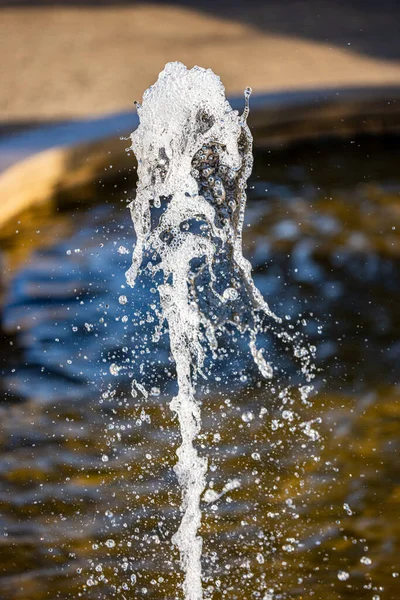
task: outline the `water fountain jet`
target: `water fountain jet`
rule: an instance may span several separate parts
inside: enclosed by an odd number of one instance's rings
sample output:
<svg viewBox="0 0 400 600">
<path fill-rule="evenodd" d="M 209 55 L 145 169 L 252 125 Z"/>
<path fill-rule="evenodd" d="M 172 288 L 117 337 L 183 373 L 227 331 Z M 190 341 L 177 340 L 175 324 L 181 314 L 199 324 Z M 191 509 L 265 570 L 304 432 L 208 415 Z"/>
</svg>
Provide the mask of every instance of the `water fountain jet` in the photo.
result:
<svg viewBox="0 0 400 600">
<path fill-rule="evenodd" d="M 201 375 L 208 348 L 216 353 L 216 330 L 229 322 L 248 335 L 249 348 L 262 376 L 269 380 L 273 375 L 273 369 L 257 346 L 257 336 L 265 316 L 277 325 L 283 322 L 271 310 L 252 280 L 250 262 L 243 256 L 242 241 L 247 181 L 252 169 L 252 138 L 247 122 L 251 87 L 245 89 L 245 107 L 242 116 L 231 108 L 220 80 L 211 70 L 198 67 L 188 70 L 182 63 L 168 63 L 156 83 L 145 92 L 141 104 L 136 103 L 141 125 L 131 134 L 132 148 L 137 158 L 139 179 L 136 197 L 130 206 L 137 239 L 131 266 L 127 273 L 127 282 L 133 287 L 140 271 L 146 269 L 153 275 L 162 271 L 164 281 L 158 287 L 162 311 L 161 322 L 167 321 L 172 356 L 176 366 L 178 393 L 169 406 L 178 416 L 182 439 L 175 471 L 182 490 L 182 522 L 172 541 L 178 546 L 185 576 L 184 591 L 186 600 L 201 600 L 203 596 L 201 578 L 201 562 L 202 540 L 198 533 L 201 522 L 200 499 L 206 484 L 207 458 L 199 456 L 194 442 L 201 428 L 200 407 L 195 397 L 197 373 Z M 158 219 L 154 218 L 154 208 L 164 210 Z"/>
</svg>

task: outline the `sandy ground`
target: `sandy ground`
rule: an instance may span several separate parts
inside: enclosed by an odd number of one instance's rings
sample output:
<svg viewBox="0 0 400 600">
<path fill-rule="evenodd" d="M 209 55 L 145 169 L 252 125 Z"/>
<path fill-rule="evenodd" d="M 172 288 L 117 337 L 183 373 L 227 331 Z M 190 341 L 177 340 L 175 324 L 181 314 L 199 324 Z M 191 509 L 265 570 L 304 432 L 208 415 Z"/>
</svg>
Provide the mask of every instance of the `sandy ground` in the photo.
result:
<svg viewBox="0 0 400 600">
<path fill-rule="evenodd" d="M 0 9 L 0 52 L 2 59 L 0 82 L 0 121 L 13 123 L 102 114 L 131 108 L 132 104 L 153 81 L 166 62 L 177 59 L 190 66 L 196 64 L 212 68 L 220 75 L 229 93 L 240 93 L 247 84 L 257 92 L 280 89 L 390 83 L 400 84 L 400 58 L 398 29 L 391 14 L 368 15 L 362 10 L 346 15 L 338 5 L 334 15 L 338 24 L 325 11 L 319 36 L 317 13 L 311 11 L 311 5 L 293 4 L 300 12 L 290 16 L 290 1 L 285 12 L 280 1 L 270 20 L 266 11 L 272 11 L 271 2 L 258 4 L 256 13 L 252 4 L 244 20 L 233 10 L 215 11 L 193 7 L 134 3 L 130 5 L 97 6 L 10 6 Z M 287 23 L 294 23 L 297 27 L 288 27 Z M 369 30 L 363 29 L 366 21 Z"/>
</svg>

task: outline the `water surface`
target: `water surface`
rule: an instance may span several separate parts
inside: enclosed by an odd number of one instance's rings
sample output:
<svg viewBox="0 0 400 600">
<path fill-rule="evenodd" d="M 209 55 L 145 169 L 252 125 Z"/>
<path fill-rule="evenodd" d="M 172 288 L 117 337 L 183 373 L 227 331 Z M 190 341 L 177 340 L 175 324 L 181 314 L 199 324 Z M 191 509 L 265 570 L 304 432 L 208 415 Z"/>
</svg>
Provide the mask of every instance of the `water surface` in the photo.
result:
<svg viewBox="0 0 400 600">
<path fill-rule="evenodd" d="M 322 439 L 305 441 L 284 417 L 282 399 L 260 380 L 244 345 L 239 344 L 234 363 L 215 365 L 215 380 L 203 385 L 203 433 L 198 446 L 210 459 L 209 481 L 219 493 L 229 479 L 240 479 L 240 486 L 203 507 L 205 598 L 264 598 L 271 588 L 277 598 L 356 599 L 395 600 L 400 596 L 400 469 L 398 459 L 400 424 L 399 384 L 400 216 L 399 139 L 362 137 L 351 140 L 299 145 L 287 150 L 255 150 L 255 168 L 250 184 L 244 251 L 254 265 L 255 281 L 274 311 L 304 330 L 317 348 L 318 379 L 312 408 L 298 402 L 294 408 L 302 420 L 315 420 Z M 112 184 L 99 184 L 96 197 L 55 197 L 53 203 L 24 214 L 4 229 L 1 237 L 2 276 L 2 386 L 0 456 L 0 516 L 3 532 L 0 549 L 0 597 L 6 600 L 41 600 L 47 598 L 175 598 L 181 575 L 170 539 L 179 524 L 180 493 L 172 469 L 180 436 L 167 403 L 174 392 L 173 369 L 165 338 L 157 347 L 149 341 L 155 324 L 143 318 L 148 303 L 157 301 L 151 288 L 127 289 L 123 273 L 129 267 L 133 235 L 126 203 L 134 184 L 134 171 L 120 174 Z M 284 348 L 266 336 L 265 343 L 283 383 L 295 383 L 295 371 Z M 147 338 L 153 373 L 141 372 L 141 345 Z M 131 381 L 139 375 L 149 395 L 130 396 Z M 93 586 L 91 576 L 103 572 L 107 583 Z M 110 362 L 122 366 L 116 377 L 109 373 Z"/>
</svg>

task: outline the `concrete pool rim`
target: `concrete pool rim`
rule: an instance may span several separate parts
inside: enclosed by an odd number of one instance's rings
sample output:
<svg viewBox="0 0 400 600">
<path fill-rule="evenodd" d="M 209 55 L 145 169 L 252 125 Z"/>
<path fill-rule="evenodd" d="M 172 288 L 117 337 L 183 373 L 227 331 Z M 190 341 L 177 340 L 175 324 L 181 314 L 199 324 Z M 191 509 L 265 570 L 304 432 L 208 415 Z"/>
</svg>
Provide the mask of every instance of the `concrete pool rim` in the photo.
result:
<svg viewBox="0 0 400 600">
<path fill-rule="evenodd" d="M 100 118 L 69 121 L 28 128 L 4 135 L 0 139 L 0 225 L 7 223 L 28 207 L 41 204 L 49 200 L 54 194 L 115 176 L 119 169 L 128 169 L 134 167 L 134 158 L 125 151 L 130 142 L 125 140 L 138 124 L 137 113 L 133 110 Z M 354 87 L 276 92 L 252 96 L 251 104 L 250 125 L 254 136 L 255 148 L 270 147 L 280 148 L 299 142 L 327 138 L 348 138 L 353 135 L 368 134 L 380 135 L 391 134 L 400 134 L 400 86 Z M 229 98 L 233 108 L 243 110 L 243 97 Z"/>
</svg>

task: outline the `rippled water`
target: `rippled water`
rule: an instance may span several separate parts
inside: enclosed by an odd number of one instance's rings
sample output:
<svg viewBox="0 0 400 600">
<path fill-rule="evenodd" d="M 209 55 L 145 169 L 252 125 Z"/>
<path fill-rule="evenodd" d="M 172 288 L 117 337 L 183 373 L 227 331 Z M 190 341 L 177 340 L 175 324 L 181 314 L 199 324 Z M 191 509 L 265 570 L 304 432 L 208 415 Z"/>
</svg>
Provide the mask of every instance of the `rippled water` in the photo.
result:
<svg viewBox="0 0 400 600">
<path fill-rule="evenodd" d="M 312 408 L 295 406 L 306 420 L 322 418 L 318 428 L 323 437 L 321 444 L 305 443 L 291 429 L 291 421 L 282 417 L 282 402 L 261 382 L 244 346 L 237 353 L 227 397 L 225 386 L 226 364 L 215 367 L 216 381 L 203 386 L 203 431 L 199 450 L 209 457 L 214 491 L 221 492 L 227 482 L 237 478 L 241 484 L 203 507 L 205 597 L 222 598 L 263 598 L 273 588 L 276 598 L 348 598 L 397 600 L 400 595 L 400 470 L 398 459 L 400 424 L 399 386 L 400 214 L 399 139 L 361 139 L 256 153 L 246 220 L 251 226 L 243 242 L 255 268 L 255 281 L 275 312 L 308 322 L 304 328 L 317 349 L 317 362 L 321 370 Z M 118 182 L 101 187 L 96 198 L 56 197 L 52 204 L 25 214 L 4 230 L 1 241 L 3 270 L 2 301 L 2 385 L 0 461 L 0 518 L 4 534 L 0 539 L 0 597 L 9 600 L 37 600 L 47 598 L 175 598 L 181 575 L 170 539 L 179 524 L 180 493 L 172 469 L 180 436 L 166 401 L 174 390 L 172 366 L 165 341 L 157 348 L 149 343 L 154 324 L 141 318 L 149 302 L 157 302 L 150 287 L 133 291 L 125 287 L 124 272 L 128 269 L 133 238 L 126 202 L 133 173 L 121 173 Z M 135 400 L 129 395 L 130 383 L 139 374 L 146 381 L 138 354 L 134 365 L 126 361 L 146 336 L 159 383 L 149 376 L 147 398 L 139 391 Z M 296 373 L 280 348 L 268 337 L 264 341 L 287 384 Z M 107 583 L 93 587 L 91 577 L 101 565 Z M 114 377 L 108 367 L 114 362 L 124 367 Z"/>
</svg>

